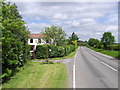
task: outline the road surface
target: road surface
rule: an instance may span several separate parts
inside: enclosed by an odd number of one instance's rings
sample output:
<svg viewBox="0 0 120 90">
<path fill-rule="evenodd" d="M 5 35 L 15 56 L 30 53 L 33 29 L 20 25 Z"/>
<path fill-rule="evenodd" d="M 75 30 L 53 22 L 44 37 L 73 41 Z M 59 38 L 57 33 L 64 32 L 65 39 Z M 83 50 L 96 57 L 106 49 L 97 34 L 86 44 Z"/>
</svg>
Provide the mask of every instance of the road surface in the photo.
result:
<svg viewBox="0 0 120 90">
<path fill-rule="evenodd" d="M 67 67 L 68 75 L 68 88 L 118 88 L 118 60 L 114 58 L 98 53 L 86 47 L 79 47 L 79 48 L 75 56 L 70 60 L 63 62 L 66 63 Z"/>
</svg>

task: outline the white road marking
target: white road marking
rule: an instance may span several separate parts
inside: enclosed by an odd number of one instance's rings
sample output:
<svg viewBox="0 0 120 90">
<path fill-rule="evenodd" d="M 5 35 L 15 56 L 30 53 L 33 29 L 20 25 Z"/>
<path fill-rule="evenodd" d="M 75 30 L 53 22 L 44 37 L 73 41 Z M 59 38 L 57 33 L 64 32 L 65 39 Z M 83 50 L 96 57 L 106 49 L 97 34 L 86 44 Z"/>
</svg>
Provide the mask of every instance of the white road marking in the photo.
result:
<svg viewBox="0 0 120 90">
<path fill-rule="evenodd" d="M 97 52 L 91 49 L 86 47 L 86 48 L 95 53 L 106 57 L 108 58 L 112 58 L 114 57 L 110 56 L 103 54 L 99 52 Z"/>
<path fill-rule="evenodd" d="M 109 65 L 103 62 L 100 62 L 103 64 L 108 67 L 117 72 L 118 71 Z"/>
<path fill-rule="evenodd" d="M 109 65 L 103 62 L 100 62 L 103 64 L 108 67 L 117 72 L 118 71 Z M 87 52 L 88 54 L 92 56 L 92 58 L 93 58 L 98 61 L 99 60 Z M 95 52 L 94 50 L 93 52 Z M 91 49 L 91 51 L 92 51 L 92 50 Z"/>
<path fill-rule="evenodd" d="M 98 61 L 100 61 L 98 59 L 92 56 L 92 58 L 93 58 Z"/>
<path fill-rule="evenodd" d="M 75 81 L 75 63 L 74 61 L 73 70 L 73 88 L 77 87 L 76 86 Z"/>
<path fill-rule="evenodd" d="M 75 90 L 76 86 L 75 77 L 75 60 L 77 55 L 77 51 L 74 58 L 73 69 L 73 86 L 74 90 Z M 79 48 L 78 49 L 79 51 Z"/>
<path fill-rule="evenodd" d="M 98 61 L 99 60 L 90 54 L 91 53 L 85 52 L 89 55 L 93 57 L 91 58 L 93 58 Z"/>
</svg>

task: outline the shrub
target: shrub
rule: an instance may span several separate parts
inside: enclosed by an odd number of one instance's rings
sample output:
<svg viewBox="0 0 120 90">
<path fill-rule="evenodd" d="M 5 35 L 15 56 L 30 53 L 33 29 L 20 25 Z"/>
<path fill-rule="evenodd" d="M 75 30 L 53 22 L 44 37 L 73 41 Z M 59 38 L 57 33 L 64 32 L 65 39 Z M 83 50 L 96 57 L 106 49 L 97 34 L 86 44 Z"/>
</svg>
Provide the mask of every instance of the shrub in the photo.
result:
<svg viewBox="0 0 120 90">
<path fill-rule="evenodd" d="M 119 44 L 117 45 L 108 45 L 107 49 L 110 50 L 120 51 L 120 45 Z"/>
<path fill-rule="evenodd" d="M 37 59 L 41 59 L 41 58 L 45 59 L 47 55 L 47 49 L 48 51 L 48 58 L 58 57 L 62 57 L 67 55 L 75 50 L 77 47 L 73 45 L 61 46 L 47 45 L 38 45 L 36 49 L 36 57 Z M 50 50 L 51 48 L 51 52 Z"/>
<path fill-rule="evenodd" d="M 65 56 L 65 48 L 60 46 L 58 48 L 58 56 L 62 57 Z"/>
<path fill-rule="evenodd" d="M 50 58 L 57 57 L 58 55 L 58 47 L 53 45 L 48 45 L 49 50 L 51 49 L 51 51 L 49 51 L 49 55 Z"/>
<path fill-rule="evenodd" d="M 38 45 L 36 48 L 37 52 L 36 50 L 36 58 L 40 59 L 41 58 L 46 58 L 47 48 L 47 46 L 43 45 Z"/>
</svg>

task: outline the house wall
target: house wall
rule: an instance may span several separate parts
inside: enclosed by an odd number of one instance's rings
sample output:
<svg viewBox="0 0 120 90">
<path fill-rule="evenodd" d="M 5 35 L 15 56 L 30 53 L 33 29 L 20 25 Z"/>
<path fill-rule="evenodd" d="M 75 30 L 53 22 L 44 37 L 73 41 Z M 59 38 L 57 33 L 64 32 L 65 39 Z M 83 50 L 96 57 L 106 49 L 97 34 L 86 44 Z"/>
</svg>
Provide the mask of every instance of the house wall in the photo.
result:
<svg viewBox="0 0 120 90">
<path fill-rule="evenodd" d="M 33 43 L 30 43 L 30 39 L 28 39 L 28 44 L 31 45 L 42 45 L 47 43 L 42 39 L 41 38 L 41 43 L 39 43 L 37 38 L 33 38 Z"/>
</svg>

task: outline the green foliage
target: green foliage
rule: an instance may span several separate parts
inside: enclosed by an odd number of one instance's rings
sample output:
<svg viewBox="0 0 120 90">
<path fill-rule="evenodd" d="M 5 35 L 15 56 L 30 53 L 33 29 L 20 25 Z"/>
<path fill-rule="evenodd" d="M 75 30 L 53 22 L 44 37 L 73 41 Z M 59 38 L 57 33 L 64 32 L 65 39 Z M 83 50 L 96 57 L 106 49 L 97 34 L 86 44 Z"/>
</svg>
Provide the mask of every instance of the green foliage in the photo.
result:
<svg viewBox="0 0 120 90">
<path fill-rule="evenodd" d="M 120 51 L 120 44 L 116 45 L 109 45 L 108 44 L 107 49 L 110 50 Z"/>
<path fill-rule="evenodd" d="M 115 41 L 114 35 L 113 37 L 111 32 L 105 32 L 102 37 L 101 40 L 101 41 L 103 44 L 105 49 L 107 49 L 107 45 L 113 44 Z"/>
<path fill-rule="evenodd" d="M 58 55 L 57 51 L 58 53 L 58 49 L 57 46 L 51 45 L 48 46 L 49 52 L 49 57 L 51 58 L 59 56 Z"/>
<path fill-rule="evenodd" d="M 43 58 L 48 58 L 46 56 L 47 50 L 47 46 L 45 45 L 40 45 L 36 47 L 37 52 L 36 53 L 38 59 Z"/>
<path fill-rule="evenodd" d="M 70 36 L 68 41 L 70 45 L 71 44 L 75 45 L 77 39 L 78 42 L 79 39 L 77 35 L 73 32 L 71 36 L 71 38 Z"/>
<path fill-rule="evenodd" d="M 45 29 L 42 33 L 44 34 L 44 38 L 46 41 L 47 42 L 53 45 L 59 45 L 59 46 L 65 43 L 63 42 L 66 40 L 65 36 L 66 38 L 66 33 L 63 31 L 61 27 L 58 27 L 53 25 L 50 27 L 45 27 Z"/>
<path fill-rule="evenodd" d="M 78 42 L 77 44 L 77 40 L 73 40 L 75 41 L 72 41 L 72 44 L 76 46 L 77 46 Z"/>
<path fill-rule="evenodd" d="M 48 52 L 48 58 L 58 57 L 62 57 L 67 55 L 72 52 L 75 51 L 75 50 L 77 47 L 73 45 L 62 46 L 48 45 L 38 45 L 36 49 L 36 53 L 37 59 L 41 59 L 41 58 L 45 59 L 47 56 L 47 50 Z"/>
<path fill-rule="evenodd" d="M 3 80 L 4 80 L 8 78 L 10 76 L 15 72 L 17 67 L 23 66 L 26 61 L 28 60 L 29 56 L 29 47 L 27 43 L 29 31 L 26 30 L 25 22 L 22 19 L 22 18 L 19 13 L 17 9 L 17 7 L 14 3 L 13 5 L 9 3 L 4 3 L 3 1 L 2 6 L 2 52 L 3 50 L 2 55 L 2 70 L 3 76 L 2 74 Z"/>
<path fill-rule="evenodd" d="M 113 57 L 118 58 L 120 59 L 120 56 L 119 51 L 108 50 L 95 48 L 91 47 L 88 47 L 91 49 L 98 52 L 108 55 Z"/>
<path fill-rule="evenodd" d="M 88 40 L 88 44 L 91 46 L 96 48 L 96 46 L 97 48 L 100 42 L 98 39 L 91 38 Z"/>
</svg>

